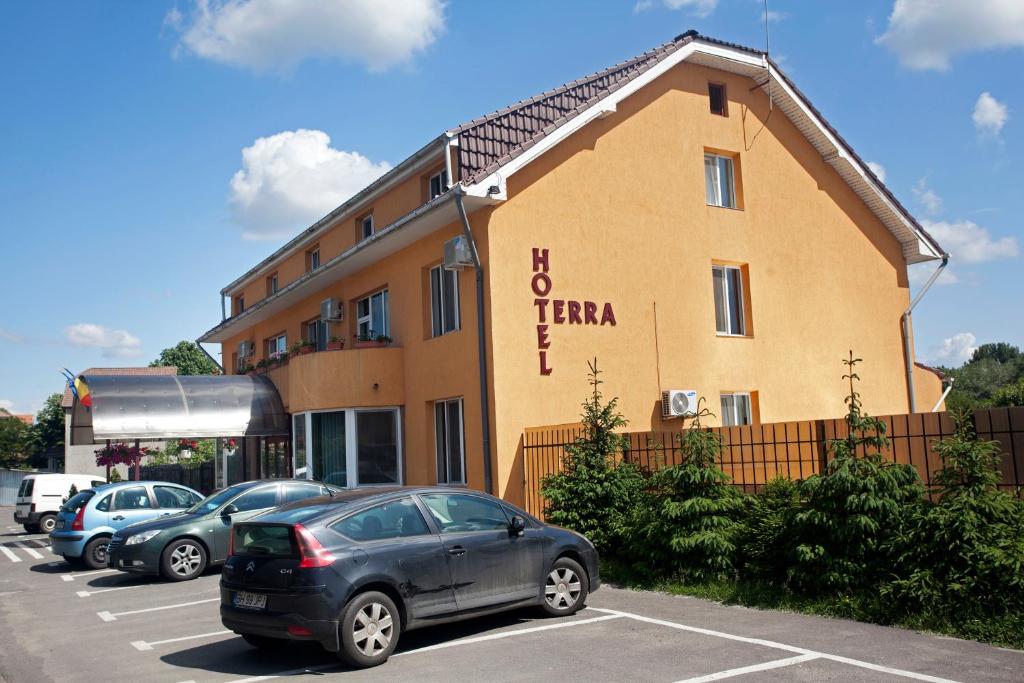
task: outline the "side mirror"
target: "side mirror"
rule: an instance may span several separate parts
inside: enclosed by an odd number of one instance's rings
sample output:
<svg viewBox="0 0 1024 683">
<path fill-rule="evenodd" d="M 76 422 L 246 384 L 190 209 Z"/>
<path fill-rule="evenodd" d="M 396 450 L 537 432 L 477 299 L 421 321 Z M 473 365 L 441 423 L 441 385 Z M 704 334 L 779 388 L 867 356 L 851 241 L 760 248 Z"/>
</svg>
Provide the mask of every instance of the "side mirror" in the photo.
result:
<svg viewBox="0 0 1024 683">
<path fill-rule="evenodd" d="M 511 531 L 518 536 L 522 536 L 526 528 L 526 520 L 522 516 L 514 515 L 511 520 L 510 527 Z"/>
<path fill-rule="evenodd" d="M 237 507 L 233 504 L 228 504 L 222 509 L 221 514 L 222 517 L 229 517 L 234 514 L 238 512 Z"/>
</svg>

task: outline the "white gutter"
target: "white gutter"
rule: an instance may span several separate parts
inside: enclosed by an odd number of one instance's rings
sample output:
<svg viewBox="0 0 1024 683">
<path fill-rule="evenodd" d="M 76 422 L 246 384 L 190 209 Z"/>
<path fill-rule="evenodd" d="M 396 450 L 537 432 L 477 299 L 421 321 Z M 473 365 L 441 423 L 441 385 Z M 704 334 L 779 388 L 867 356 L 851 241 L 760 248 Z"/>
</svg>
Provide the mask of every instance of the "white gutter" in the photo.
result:
<svg viewBox="0 0 1024 683">
<path fill-rule="evenodd" d="M 901 318 L 904 341 L 905 363 L 907 385 L 909 400 L 909 413 L 916 413 L 916 395 L 913 378 L 914 359 L 910 333 L 910 320 L 913 310 L 948 265 L 950 255 L 943 254 L 942 261 L 912 301 Z"/>
<path fill-rule="evenodd" d="M 949 393 L 951 392 L 955 378 L 949 376 L 947 386 L 945 390 L 931 410 L 931 412 L 937 412 L 939 408 L 945 400 Z"/>
</svg>

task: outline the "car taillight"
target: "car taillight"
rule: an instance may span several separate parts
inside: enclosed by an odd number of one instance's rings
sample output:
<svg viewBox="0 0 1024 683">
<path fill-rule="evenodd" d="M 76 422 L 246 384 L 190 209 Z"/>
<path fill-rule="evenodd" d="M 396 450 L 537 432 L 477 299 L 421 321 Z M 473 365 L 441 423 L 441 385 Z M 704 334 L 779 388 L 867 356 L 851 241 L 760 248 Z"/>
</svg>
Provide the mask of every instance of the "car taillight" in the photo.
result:
<svg viewBox="0 0 1024 683">
<path fill-rule="evenodd" d="M 229 546 L 228 550 L 227 557 L 232 557 L 235 553 L 235 528 L 231 528 L 229 535 Z"/>
<path fill-rule="evenodd" d="M 78 510 L 74 519 L 72 523 L 71 529 L 77 531 L 84 531 L 84 521 L 85 505 L 82 505 Z"/>
<path fill-rule="evenodd" d="M 326 567 L 333 563 L 336 559 L 311 533 L 300 524 L 295 524 L 294 530 L 301 557 L 298 568 L 309 568 Z"/>
</svg>

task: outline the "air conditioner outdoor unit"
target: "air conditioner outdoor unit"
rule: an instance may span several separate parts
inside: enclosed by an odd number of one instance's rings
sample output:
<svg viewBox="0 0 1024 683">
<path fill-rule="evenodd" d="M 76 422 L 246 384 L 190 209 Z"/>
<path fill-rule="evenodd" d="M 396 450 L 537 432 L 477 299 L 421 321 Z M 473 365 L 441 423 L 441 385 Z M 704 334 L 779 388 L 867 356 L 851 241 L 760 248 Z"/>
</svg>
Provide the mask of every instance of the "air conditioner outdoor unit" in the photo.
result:
<svg viewBox="0 0 1024 683">
<path fill-rule="evenodd" d="M 692 416 L 696 414 L 698 398 L 696 390 L 667 390 L 662 392 L 662 417 L 665 419 L 680 417 Z"/>
<path fill-rule="evenodd" d="M 450 270 L 456 270 L 474 265 L 471 247 L 465 236 L 460 235 L 444 243 L 444 255 L 443 268 Z"/>
<path fill-rule="evenodd" d="M 340 321 L 344 319 L 344 307 L 341 301 L 335 298 L 330 298 L 322 301 L 320 319 L 323 321 Z"/>
<path fill-rule="evenodd" d="M 253 342 L 249 341 L 241 341 L 238 346 L 238 354 L 240 358 L 248 358 L 254 355 L 254 346 Z"/>
</svg>

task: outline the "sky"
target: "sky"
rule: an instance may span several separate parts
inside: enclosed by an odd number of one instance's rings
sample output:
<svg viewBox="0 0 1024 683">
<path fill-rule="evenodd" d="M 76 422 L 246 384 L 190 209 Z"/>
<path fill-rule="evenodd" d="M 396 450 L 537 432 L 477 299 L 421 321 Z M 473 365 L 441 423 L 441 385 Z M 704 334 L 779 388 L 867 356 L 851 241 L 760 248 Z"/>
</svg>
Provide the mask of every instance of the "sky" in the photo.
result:
<svg viewBox="0 0 1024 683">
<path fill-rule="evenodd" d="M 493 3 L 431 0 L 197 0 L 68 3 L 39 0 L 0 7 L 0 249 L 4 295 L 0 300 L 0 407 L 31 413 L 63 385 L 58 369 L 147 364 L 169 345 L 197 337 L 221 320 L 220 289 L 328 211 L 447 128 L 648 50 L 688 29 L 759 48 L 765 45 L 764 0 L 627 0 Z M 913 313 L 918 359 L 958 366 L 978 344 L 1002 340 L 1024 347 L 1024 281 L 1021 277 L 1024 203 L 1024 81 L 1024 2 L 1007 0 L 867 0 L 854 3 L 768 0 L 771 55 L 953 257 L 947 272 Z M 934 265 L 915 266 L 911 281 L 919 287 Z"/>
</svg>

